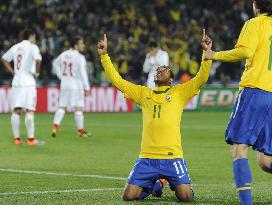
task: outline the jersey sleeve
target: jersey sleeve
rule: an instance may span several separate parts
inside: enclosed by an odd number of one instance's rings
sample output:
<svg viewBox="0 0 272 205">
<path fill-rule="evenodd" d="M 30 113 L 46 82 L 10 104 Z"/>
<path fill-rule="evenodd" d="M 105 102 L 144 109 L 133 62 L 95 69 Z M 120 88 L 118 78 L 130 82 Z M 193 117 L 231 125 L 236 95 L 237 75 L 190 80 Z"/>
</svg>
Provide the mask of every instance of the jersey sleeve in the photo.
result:
<svg viewBox="0 0 272 205">
<path fill-rule="evenodd" d="M 258 27 L 259 25 L 255 18 L 254 19 L 248 20 L 244 25 L 241 31 L 236 45 L 235 44 L 235 48 L 242 47 L 246 47 L 250 49 L 254 54 L 256 49 L 259 43 L 259 35 L 260 35 L 258 31 L 259 30 Z"/>
<path fill-rule="evenodd" d="M 80 76 L 83 84 L 84 90 L 90 90 L 89 80 L 88 79 L 86 68 L 86 58 L 83 56 L 82 55 L 79 63 L 80 63 L 79 69 L 80 73 Z"/>
<path fill-rule="evenodd" d="M 225 62 L 233 62 L 240 61 L 244 59 L 247 59 L 252 58 L 253 54 L 253 53 L 250 48 L 246 47 L 238 47 L 231 50 L 216 52 L 213 57 L 214 60 Z"/>
<path fill-rule="evenodd" d="M 40 60 L 41 62 L 42 58 L 42 57 L 39 49 L 37 45 L 35 45 L 34 44 L 33 49 L 32 55 L 35 60 Z"/>
<path fill-rule="evenodd" d="M 52 64 L 53 66 L 53 73 L 55 73 L 60 80 L 61 78 L 61 55 L 59 55 L 55 60 L 54 59 Z"/>
<path fill-rule="evenodd" d="M 111 61 L 109 56 L 106 54 L 101 56 L 101 62 L 107 77 L 111 80 L 112 84 L 123 93 L 124 93 L 125 97 L 132 100 L 138 104 L 141 104 L 141 100 L 142 92 L 144 87 L 142 86 L 131 83 L 123 79 L 122 78 L 116 70 L 113 65 Z"/>
<path fill-rule="evenodd" d="M 184 100 L 184 101 L 186 104 L 189 100 L 200 92 L 200 88 L 205 84 L 208 79 L 211 66 L 212 62 L 211 60 L 202 60 L 201 65 L 199 71 L 195 77 L 189 81 L 183 84 L 178 85 L 177 87 Z"/>
<path fill-rule="evenodd" d="M 12 47 L 5 53 L 4 54 L 2 57 L 3 59 L 9 62 L 11 62 L 13 59 L 14 54 L 13 49 L 15 47 Z"/>
<path fill-rule="evenodd" d="M 143 66 L 143 72 L 146 73 L 150 72 L 149 58 L 146 56 Z"/>
<path fill-rule="evenodd" d="M 161 61 L 160 64 L 161 65 L 169 66 L 169 56 L 167 52 L 163 52 L 163 54 L 160 60 Z"/>
</svg>

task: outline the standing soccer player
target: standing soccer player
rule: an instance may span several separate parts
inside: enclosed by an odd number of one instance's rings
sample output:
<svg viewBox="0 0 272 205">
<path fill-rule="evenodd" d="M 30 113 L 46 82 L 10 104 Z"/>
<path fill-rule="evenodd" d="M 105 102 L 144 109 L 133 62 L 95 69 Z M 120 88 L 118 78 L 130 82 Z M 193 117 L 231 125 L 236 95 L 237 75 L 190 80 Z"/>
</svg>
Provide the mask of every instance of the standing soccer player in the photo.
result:
<svg viewBox="0 0 272 205">
<path fill-rule="evenodd" d="M 253 203 L 251 188 L 252 177 L 248 161 L 248 147 L 251 146 L 257 153 L 258 164 L 265 172 L 272 173 L 272 148 L 271 144 L 272 140 L 272 56 L 272 0 L 253 0 L 253 10 L 256 17 L 247 21 L 241 31 L 238 41 L 233 50 L 217 52 L 209 51 L 205 52 L 205 58 L 226 62 L 232 62 L 246 59 L 245 70 L 243 74 L 239 85 L 240 89 L 240 93 L 234 106 L 230 120 L 226 130 L 225 138 L 227 143 L 231 145 L 231 153 L 233 160 L 233 171 L 235 183 L 239 194 L 240 200 L 242 205 L 252 205 Z"/>
<path fill-rule="evenodd" d="M 165 184 L 166 180 L 169 182 L 171 189 L 175 191 L 176 196 L 179 200 L 190 203 L 193 199 L 193 193 L 187 169 L 186 163 L 183 157 L 183 151 L 181 145 L 180 125 L 183 108 L 191 98 L 199 93 L 199 89 L 204 85 L 208 78 L 212 61 L 203 60 L 199 71 L 196 77 L 184 84 L 180 84 L 172 87 L 170 86 L 173 80 L 173 74 L 168 66 L 160 66 L 156 69 L 155 78 L 156 89 L 153 90 L 147 87 L 133 84 L 121 78 L 121 77 L 114 67 L 107 53 L 107 39 L 105 33 L 103 40 L 98 42 L 98 52 L 100 56 L 103 67 L 107 76 L 118 89 L 124 93 L 125 97 L 130 99 L 142 106 L 143 120 L 143 127 L 140 156 L 130 174 L 123 195 L 123 200 L 127 201 L 134 200 L 141 200 L 152 194 L 155 196 L 160 197 L 162 193 L 162 189 Z M 211 41 L 205 37 L 206 45 L 206 49 L 211 49 Z"/>
<path fill-rule="evenodd" d="M 4 65 L 8 72 L 14 75 L 12 82 L 11 106 L 13 111 L 12 112 L 11 121 L 14 138 L 14 144 L 18 145 L 22 143 L 22 140 L 20 136 L 20 116 L 25 110 L 25 123 L 28 137 L 27 142 L 30 145 L 41 145 L 45 142 L 40 141 L 35 138 L 34 129 L 34 114 L 36 107 L 36 99 L 37 99 L 35 78 L 39 77 L 39 72 L 42 58 L 39 49 L 35 44 L 36 40 L 36 34 L 31 30 L 24 30 L 23 35 L 23 41 L 11 47 L 2 57 L 2 61 Z M 14 65 L 14 70 L 10 63 L 13 59 Z"/>
<path fill-rule="evenodd" d="M 160 66 L 169 66 L 169 57 L 167 52 L 160 49 L 155 41 L 150 41 L 148 45 L 148 52 L 145 59 L 143 67 L 143 72 L 148 74 L 147 83 L 146 81 L 146 86 L 152 89 L 156 88 L 155 87 L 154 76 L 156 72 L 156 69 Z"/>
<path fill-rule="evenodd" d="M 83 113 L 84 103 L 84 95 L 86 96 L 89 94 L 90 88 L 86 70 L 86 60 L 85 56 L 80 53 L 84 51 L 85 47 L 84 40 L 80 37 L 74 37 L 71 41 L 72 48 L 60 54 L 53 63 L 53 69 L 55 70 L 58 77 L 61 81 L 60 90 L 59 103 L 59 107 L 56 112 L 54 118 L 54 123 L 52 131 L 52 137 L 55 137 L 60 124 L 65 114 L 66 107 L 70 107 L 74 108 L 74 117 L 79 137 L 89 137 L 90 135 L 84 129 L 84 117 Z"/>
</svg>

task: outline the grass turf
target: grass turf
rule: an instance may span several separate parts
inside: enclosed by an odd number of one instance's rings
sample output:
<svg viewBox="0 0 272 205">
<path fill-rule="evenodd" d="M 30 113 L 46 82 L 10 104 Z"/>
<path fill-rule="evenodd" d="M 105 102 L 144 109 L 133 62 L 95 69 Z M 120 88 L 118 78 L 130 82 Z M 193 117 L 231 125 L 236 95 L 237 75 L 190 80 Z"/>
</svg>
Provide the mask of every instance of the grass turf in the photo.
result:
<svg viewBox="0 0 272 205">
<path fill-rule="evenodd" d="M 122 179 L 127 177 L 139 153 L 141 130 L 141 113 L 87 113 L 85 117 L 86 130 L 93 132 L 93 137 L 88 139 L 78 138 L 72 114 L 67 114 L 55 139 L 50 136 L 53 118 L 53 114 L 37 114 L 35 118 L 37 138 L 46 141 L 46 145 L 39 147 L 30 147 L 25 143 L 19 147 L 12 144 L 12 135 L 9 115 L 0 115 L 0 170 L 0 204 L 81 204 L 178 204 L 174 194 L 167 186 L 164 192 L 163 197 L 159 199 L 150 197 L 143 202 L 132 202 L 126 203 L 121 200 L 122 189 L 125 183 Z M 195 193 L 195 204 L 218 204 L 222 205 L 227 204 L 235 205 L 240 203 L 233 184 L 232 173 L 232 164 L 229 154 L 229 147 L 224 141 L 224 130 L 230 114 L 229 112 L 185 112 L 183 118 L 182 135 L 183 147 Z M 257 167 L 255 152 L 250 151 L 249 158 L 253 176 L 253 197 L 256 205 L 272 204 L 271 189 L 272 178 Z M 36 171 L 40 174 L 7 172 L 3 169 Z M 22 138 L 26 138 L 23 117 L 21 123 Z M 99 178 L 90 175 L 121 177 L 115 179 Z M 105 188 L 115 188 L 109 191 Z"/>
</svg>

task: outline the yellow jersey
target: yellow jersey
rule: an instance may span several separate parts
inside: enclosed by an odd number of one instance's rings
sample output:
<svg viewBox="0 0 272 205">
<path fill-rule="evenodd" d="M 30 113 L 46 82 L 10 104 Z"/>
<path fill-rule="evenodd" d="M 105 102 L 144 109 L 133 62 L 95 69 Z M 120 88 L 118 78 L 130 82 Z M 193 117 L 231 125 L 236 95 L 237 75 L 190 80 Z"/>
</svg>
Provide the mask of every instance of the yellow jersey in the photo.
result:
<svg viewBox="0 0 272 205">
<path fill-rule="evenodd" d="M 214 60 L 220 60 L 229 62 L 239 60 L 241 60 L 237 58 L 238 55 L 243 56 L 248 56 L 244 52 L 250 53 L 250 57 L 246 59 L 245 69 L 242 75 L 241 80 L 239 85 L 241 89 L 245 87 L 254 88 L 258 88 L 267 91 L 272 92 L 272 82 L 271 84 L 272 76 L 272 17 L 267 16 L 265 13 L 259 16 L 251 19 L 246 22 L 243 27 L 240 34 L 236 45 L 234 50 L 217 52 L 214 56 Z M 238 48 L 247 48 L 247 50 L 240 49 Z"/>
<path fill-rule="evenodd" d="M 196 76 L 191 80 L 183 84 L 179 84 L 173 87 L 165 86 L 157 87 L 157 89 L 153 90 L 147 87 L 131 83 L 121 78 L 121 77 L 114 67 L 108 55 L 101 55 L 101 61 L 104 69 L 107 76 L 120 91 L 124 93 L 125 97 L 131 99 L 142 107 L 143 130 L 142 135 L 140 158 L 166 159 L 183 158 L 183 153 L 181 140 L 180 127 L 181 119 L 183 110 L 188 101 L 194 96 L 198 94 L 201 86 L 207 81 L 211 65 L 211 61 L 202 61 L 200 70 Z"/>
</svg>

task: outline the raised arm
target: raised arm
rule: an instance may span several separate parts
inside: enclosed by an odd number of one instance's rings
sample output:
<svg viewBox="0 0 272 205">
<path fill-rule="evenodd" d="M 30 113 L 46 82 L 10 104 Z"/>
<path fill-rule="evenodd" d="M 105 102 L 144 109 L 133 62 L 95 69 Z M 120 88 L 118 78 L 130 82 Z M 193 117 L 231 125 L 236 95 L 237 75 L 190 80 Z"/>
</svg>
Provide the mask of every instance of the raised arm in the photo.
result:
<svg viewBox="0 0 272 205">
<path fill-rule="evenodd" d="M 252 58 L 257 47 L 259 42 L 258 37 L 259 34 L 257 28 L 256 21 L 252 20 L 248 20 L 244 25 L 239 36 L 239 38 L 236 45 L 234 49 L 225 51 L 215 52 L 211 50 L 205 51 L 205 59 L 210 59 L 225 62 L 233 62 L 240 61 L 246 59 L 250 59 Z"/>
<path fill-rule="evenodd" d="M 210 60 L 204 60 L 204 56 L 203 55 L 201 63 L 200 68 L 196 76 L 191 80 L 194 85 L 195 85 L 196 89 L 200 89 L 206 82 L 208 79 L 210 70 L 212 63 L 212 61 Z"/>
<path fill-rule="evenodd" d="M 201 65 L 199 70 L 197 74 L 194 78 L 187 82 L 179 86 L 183 93 L 183 96 L 185 96 L 185 102 L 189 101 L 191 98 L 199 93 L 201 87 L 205 84 L 208 79 L 212 62 L 211 60 L 205 60 L 204 57 L 204 52 L 210 50 L 211 50 L 212 44 L 212 42 L 210 38 L 205 34 L 205 30 L 203 30 L 203 35 L 202 42 L 203 52 Z"/>
<path fill-rule="evenodd" d="M 188 82 L 188 84 L 193 84 L 195 89 L 195 90 L 199 90 L 206 82 L 208 79 L 211 66 L 212 62 L 211 60 L 206 60 L 204 59 L 204 55 L 205 51 L 207 51 L 211 50 L 212 46 L 212 41 L 205 33 L 205 29 L 203 29 L 203 35 L 202 42 L 203 52 L 201 65 L 199 70 L 197 74 L 193 79 Z"/>
<path fill-rule="evenodd" d="M 121 77 L 114 67 L 107 52 L 107 38 L 105 33 L 103 39 L 99 41 L 97 46 L 98 48 L 98 52 L 100 56 L 102 64 L 103 67 L 107 77 L 109 78 L 113 85 L 119 89 L 120 91 L 124 93 L 127 98 L 131 99 L 136 102 L 136 103 L 141 104 L 141 95 L 143 87 L 139 85 L 136 85 L 125 80 Z"/>
</svg>

